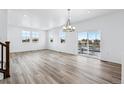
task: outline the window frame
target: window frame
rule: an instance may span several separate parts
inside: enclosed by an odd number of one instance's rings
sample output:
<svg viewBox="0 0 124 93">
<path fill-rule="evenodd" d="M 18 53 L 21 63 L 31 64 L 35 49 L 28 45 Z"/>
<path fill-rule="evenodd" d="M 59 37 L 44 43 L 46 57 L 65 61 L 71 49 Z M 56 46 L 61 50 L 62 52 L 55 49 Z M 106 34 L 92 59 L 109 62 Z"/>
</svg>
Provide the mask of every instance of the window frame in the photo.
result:
<svg viewBox="0 0 124 93">
<path fill-rule="evenodd" d="M 66 32 L 60 31 L 59 34 L 60 42 L 61 44 L 66 42 Z"/>
<path fill-rule="evenodd" d="M 33 43 L 39 42 L 40 33 L 37 31 L 32 31 L 31 34 L 31 38 Z"/>
<path fill-rule="evenodd" d="M 31 32 L 29 31 L 24 31 L 24 29 L 21 33 L 22 41 L 22 43 L 30 43 L 31 39 Z"/>
</svg>

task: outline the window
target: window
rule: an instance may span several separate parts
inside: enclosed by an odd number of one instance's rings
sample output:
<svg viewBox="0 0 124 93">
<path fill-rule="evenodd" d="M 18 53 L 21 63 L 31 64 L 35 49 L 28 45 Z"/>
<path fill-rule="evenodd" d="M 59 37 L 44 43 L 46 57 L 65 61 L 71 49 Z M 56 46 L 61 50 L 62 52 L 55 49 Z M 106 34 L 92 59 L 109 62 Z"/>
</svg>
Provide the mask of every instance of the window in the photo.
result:
<svg viewBox="0 0 124 93">
<path fill-rule="evenodd" d="M 78 49 L 80 54 L 86 54 L 98 56 L 100 55 L 100 47 L 101 37 L 101 33 L 99 32 L 79 32 L 78 35 Z"/>
<path fill-rule="evenodd" d="M 59 33 L 60 41 L 61 43 L 65 43 L 65 36 L 66 36 L 65 32 L 61 32 Z"/>
<path fill-rule="evenodd" d="M 22 31 L 21 35 L 22 37 L 22 41 L 23 43 L 30 42 L 31 39 L 32 41 L 33 42 L 38 42 L 39 40 L 39 32 L 32 31 L 34 32 L 28 31 Z"/>
<path fill-rule="evenodd" d="M 39 40 L 39 32 L 32 32 L 32 42 L 38 42 Z"/>
<path fill-rule="evenodd" d="M 53 42 L 53 37 L 52 33 L 49 33 L 49 42 L 53 43 L 51 42 Z"/>
<path fill-rule="evenodd" d="M 23 44 L 25 42 L 30 42 L 30 34 L 31 36 L 30 31 L 22 31 L 21 36 L 22 34 L 22 40 Z"/>
</svg>

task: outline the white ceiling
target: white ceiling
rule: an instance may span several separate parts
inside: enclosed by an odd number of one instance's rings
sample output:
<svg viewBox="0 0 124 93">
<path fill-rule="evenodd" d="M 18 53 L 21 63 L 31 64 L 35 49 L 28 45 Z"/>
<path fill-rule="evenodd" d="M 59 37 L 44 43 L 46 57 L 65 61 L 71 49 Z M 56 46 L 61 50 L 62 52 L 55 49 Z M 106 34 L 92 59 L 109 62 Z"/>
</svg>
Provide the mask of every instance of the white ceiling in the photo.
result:
<svg viewBox="0 0 124 93">
<path fill-rule="evenodd" d="M 10 9 L 12 10 L 8 10 L 8 24 L 12 25 L 17 26 L 29 27 L 42 30 L 48 30 L 62 25 L 65 24 L 65 23 L 67 19 L 67 10 L 65 9 L 29 9 L 31 10 L 23 9 L 24 10 L 16 9 L 17 10 Z M 86 9 L 72 9 L 71 12 L 71 21 L 72 23 L 82 21 L 93 18 L 95 17 L 104 15 L 116 12 L 119 12 L 123 10 L 113 10 L 115 9 L 111 10 L 107 9 L 107 10 L 98 9 L 94 10 Z"/>
</svg>

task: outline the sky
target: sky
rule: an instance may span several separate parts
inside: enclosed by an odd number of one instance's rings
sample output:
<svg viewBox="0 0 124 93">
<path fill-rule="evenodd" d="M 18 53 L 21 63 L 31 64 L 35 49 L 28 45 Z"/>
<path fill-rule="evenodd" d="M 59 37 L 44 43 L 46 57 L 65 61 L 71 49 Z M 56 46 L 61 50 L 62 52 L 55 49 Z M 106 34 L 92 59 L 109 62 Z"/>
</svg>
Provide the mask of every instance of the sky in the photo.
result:
<svg viewBox="0 0 124 93">
<path fill-rule="evenodd" d="M 63 32 L 63 31 L 59 33 L 59 37 L 63 39 L 65 39 L 66 32 Z"/>
<path fill-rule="evenodd" d="M 78 35 L 78 40 L 87 39 L 87 36 L 90 40 L 99 39 L 100 39 L 101 35 L 100 36 L 100 32 L 79 32 Z"/>
</svg>

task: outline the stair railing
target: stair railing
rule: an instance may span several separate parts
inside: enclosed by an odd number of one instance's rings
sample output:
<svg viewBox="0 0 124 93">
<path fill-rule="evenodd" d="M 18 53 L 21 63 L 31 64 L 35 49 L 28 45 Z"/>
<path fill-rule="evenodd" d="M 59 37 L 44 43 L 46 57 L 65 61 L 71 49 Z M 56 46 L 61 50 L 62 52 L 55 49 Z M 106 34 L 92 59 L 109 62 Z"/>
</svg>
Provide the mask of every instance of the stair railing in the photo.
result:
<svg viewBox="0 0 124 93">
<path fill-rule="evenodd" d="M 6 41 L 5 43 L 0 42 L 0 46 L 1 46 L 1 52 L 0 55 L 1 55 L 1 60 L 0 60 L 0 72 L 4 74 L 4 79 L 6 79 L 7 78 L 10 77 L 10 50 L 9 50 L 10 42 L 9 41 Z M 4 53 L 5 53 L 5 57 L 4 57 Z M 4 51 L 4 48 L 5 48 L 5 51 Z M 4 59 L 5 58 L 5 59 Z M 5 61 L 5 62 L 4 62 Z"/>
</svg>

